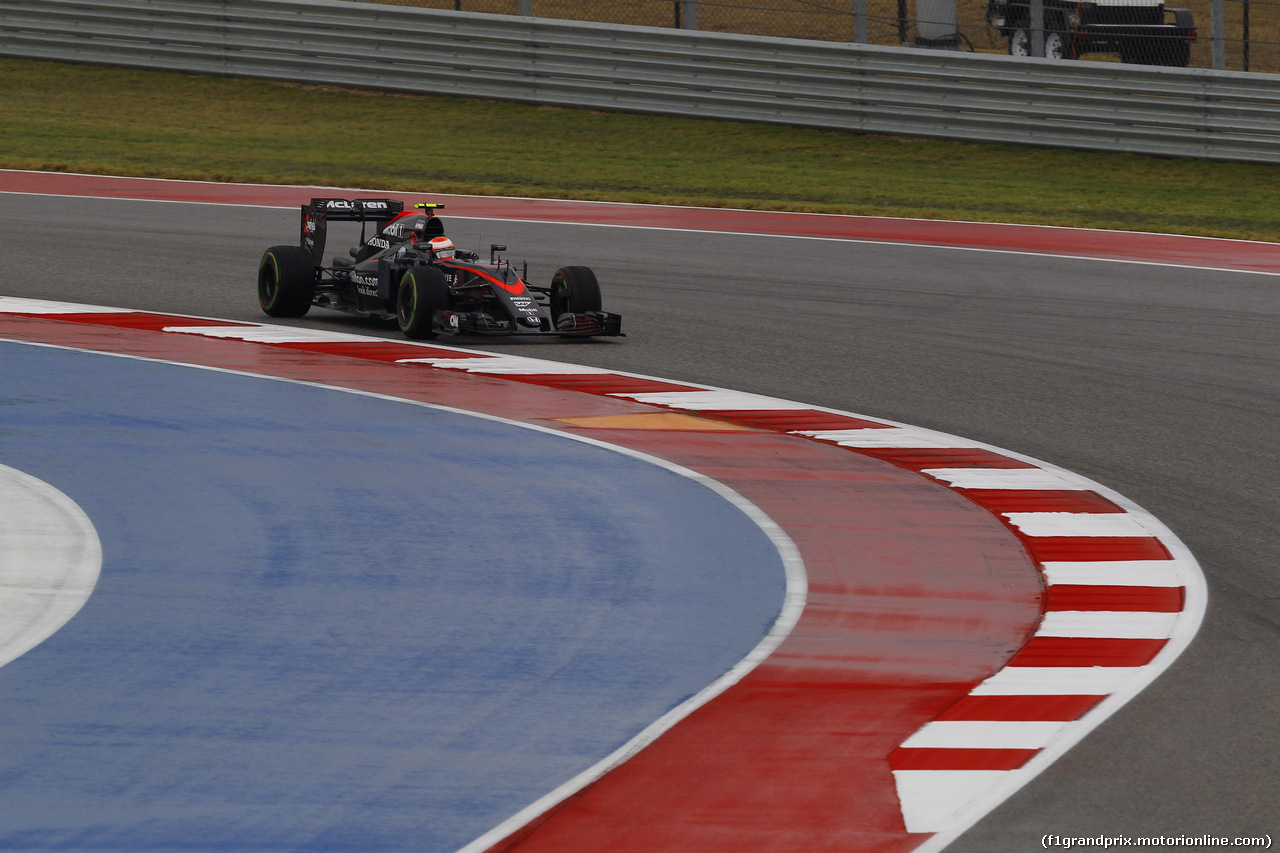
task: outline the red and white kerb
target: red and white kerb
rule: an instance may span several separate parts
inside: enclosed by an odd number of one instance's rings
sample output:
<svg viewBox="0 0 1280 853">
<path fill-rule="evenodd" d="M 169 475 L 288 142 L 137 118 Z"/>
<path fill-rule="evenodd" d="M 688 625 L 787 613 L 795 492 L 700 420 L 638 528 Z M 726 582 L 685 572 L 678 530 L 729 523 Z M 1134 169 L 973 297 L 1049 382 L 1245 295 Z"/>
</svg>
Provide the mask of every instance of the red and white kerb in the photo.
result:
<svg viewBox="0 0 1280 853">
<path fill-rule="evenodd" d="M 59 320 L 239 340 L 417 365 L 425 369 L 454 370 L 615 397 L 833 444 L 913 471 L 960 494 L 992 513 L 1019 539 L 1043 576 L 1042 615 L 1022 646 L 1000 669 L 972 687 L 965 696 L 910 736 L 888 756 L 908 833 L 933 834 L 918 850 L 939 850 L 1052 762 L 1160 674 L 1190 642 L 1202 619 L 1206 598 L 1204 578 L 1187 548 L 1154 516 L 1102 486 L 1062 469 L 987 445 L 915 427 L 757 395 L 549 361 L 293 327 L 189 318 L 0 296 L 0 315 L 57 316 Z"/>
</svg>

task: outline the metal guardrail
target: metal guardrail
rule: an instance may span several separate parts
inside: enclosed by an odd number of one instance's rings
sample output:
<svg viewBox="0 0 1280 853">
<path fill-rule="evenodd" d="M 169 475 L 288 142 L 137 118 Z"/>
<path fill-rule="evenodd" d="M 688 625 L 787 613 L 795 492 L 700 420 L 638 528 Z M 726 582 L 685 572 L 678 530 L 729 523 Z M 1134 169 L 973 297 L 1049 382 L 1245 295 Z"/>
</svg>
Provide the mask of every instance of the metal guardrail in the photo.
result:
<svg viewBox="0 0 1280 853">
<path fill-rule="evenodd" d="M 567 106 L 777 123 L 865 132 L 1271 163 L 1280 162 L 1280 75 L 1024 59 L 1000 56 L 613 25 L 320 0 L 3 0 L 0 4 L 0 55 L 103 64 Z"/>
</svg>

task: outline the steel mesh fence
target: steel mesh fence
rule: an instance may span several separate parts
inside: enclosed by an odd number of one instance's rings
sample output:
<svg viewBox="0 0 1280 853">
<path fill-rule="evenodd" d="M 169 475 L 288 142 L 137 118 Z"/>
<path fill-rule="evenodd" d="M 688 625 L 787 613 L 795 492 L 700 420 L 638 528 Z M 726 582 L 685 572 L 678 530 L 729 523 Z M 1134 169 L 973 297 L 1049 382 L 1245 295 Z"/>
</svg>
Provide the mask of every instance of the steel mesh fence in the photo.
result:
<svg viewBox="0 0 1280 853">
<path fill-rule="evenodd" d="M 505 15 L 531 14 L 537 17 L 655 27 L 688 27 L 711 32 L 848 42 L 861 41 L 854 0 L 586 0 L 372 0 L 388 4 Z M 1155 47 L 1125 51 L 1115 44 L 1101 44 L 1053 30 L 1054 11 L 1046 11 L 1047 54 L 1055 58 L 1212 67 L 1211 22 L 1213 0 L 1170 0 L 1171 4 L 1186 10 L 1196 32 L 1190 40 L 1181 34 L 1155 36 Z M 1225 29 L 1225 69 L 1280 73 L 1280 0 L 1222 0 Z M 940 46 L 921 36 L 930 29 L 923 0 L 864 0 L 865 41 L 872 44 Z M 954 0 L 954 48 L 985 53 L 1022 53 L 1014 32 L 992 25 L 989 14 L 1000 0 Z M 1171 8 L 1163 9 L 1166 24 L 1174 24 Z"/>
<path fill-rule="evenodd" d="M 1224 11 L 1228 36 L 1227 45 L 1227 68 L 1248 71 L 1273 72 L 1280 71 L 1280 3 L 1255 0 L 1231 0 L 1225 3 Z M 1207 25 L 1201 32 L 1207 32 Z"/>
</svg>

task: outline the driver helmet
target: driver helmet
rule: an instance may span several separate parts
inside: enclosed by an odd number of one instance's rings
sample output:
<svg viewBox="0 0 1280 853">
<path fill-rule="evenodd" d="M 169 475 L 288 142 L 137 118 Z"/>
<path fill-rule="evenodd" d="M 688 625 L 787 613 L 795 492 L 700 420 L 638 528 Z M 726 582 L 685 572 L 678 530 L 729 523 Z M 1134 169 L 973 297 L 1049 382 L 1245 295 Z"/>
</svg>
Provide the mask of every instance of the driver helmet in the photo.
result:
<svg viewBox="0 0 1280 853">
<path fill-rule="evenodd" d="M 427 246 L 431 252 L 432 257 L 438 260 L 454 259 L 455 255 L 455 248 L 453 243 L 447 236 L 437 236 L 432 238 L 427 242 Z"/>
</svg>

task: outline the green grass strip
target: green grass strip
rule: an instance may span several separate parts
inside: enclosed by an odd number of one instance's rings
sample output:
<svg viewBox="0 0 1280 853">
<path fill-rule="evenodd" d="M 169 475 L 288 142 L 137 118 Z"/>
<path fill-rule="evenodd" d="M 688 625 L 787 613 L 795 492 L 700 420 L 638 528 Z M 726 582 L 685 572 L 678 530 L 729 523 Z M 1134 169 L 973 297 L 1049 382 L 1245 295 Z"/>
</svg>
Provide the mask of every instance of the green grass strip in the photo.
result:
<svg viewBox="0 0 1280 853">
<path fill-rule="evenodd" d="M 1274 166 L 912 139 L 757 124 L 562 109 L 444 97 L 412 96 L 192 75 L 0 58 L 0 167 L 219 181 L 348 186 L 402 192 L 507 195 L 1093 227 L 1269 240 L 1280 239 L 1280 174 Z"/>
</svg>

